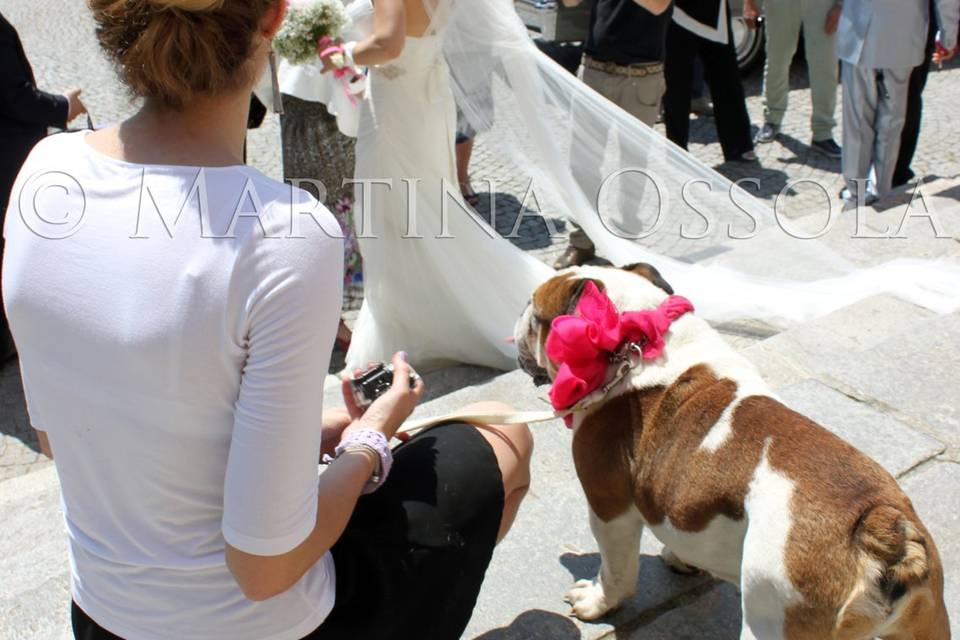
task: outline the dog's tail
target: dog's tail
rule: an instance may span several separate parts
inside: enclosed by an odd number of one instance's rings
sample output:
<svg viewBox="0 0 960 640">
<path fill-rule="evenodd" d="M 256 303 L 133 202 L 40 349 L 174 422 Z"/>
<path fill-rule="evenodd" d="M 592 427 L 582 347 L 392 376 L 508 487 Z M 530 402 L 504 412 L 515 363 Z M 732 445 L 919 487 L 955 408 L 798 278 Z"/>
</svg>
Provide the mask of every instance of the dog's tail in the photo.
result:
<svg viewBox="0 0 960 640">
<path fill-rule="evenodd" d="M 913 638 L 928 640 L 948 640 L 950 633 L 942 598 L 942 571 L 936 549 L 914 514 L 890 505 L 879 505 L 869 509 L 862 514 L 853 533 L 853 544 L 860 568 L 860 575 L 838 616 L 834 636 L 835 640 L 856 640 L 896 634 L 901 631 L 914 630 Z"/>
</svg>

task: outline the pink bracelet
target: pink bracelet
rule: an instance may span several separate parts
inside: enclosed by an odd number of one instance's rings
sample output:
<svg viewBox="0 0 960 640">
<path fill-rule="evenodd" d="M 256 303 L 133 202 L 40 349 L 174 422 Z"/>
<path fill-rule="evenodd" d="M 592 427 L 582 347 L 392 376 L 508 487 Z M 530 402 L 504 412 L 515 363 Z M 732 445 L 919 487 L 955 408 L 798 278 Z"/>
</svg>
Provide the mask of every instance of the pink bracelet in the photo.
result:
<svg viewBox="0 0 960 640">
<path fill-rule="evenodd" d="M 371 451 L 378 455 L 380 460 L 379 469 L 367 483 L 362 493 L 369 494 L 378 489 L 385 481 L 391 468 L 393 459 L 388 440 L 381 432 L 371 429 L 360 429 L 355 431 L 350 431 L 344 439 L 337 446 L 332 457 L 328 455 L 324 456 L 324 463 L 330 463 L 346 451 L 363 448 Z"/>
</svg>

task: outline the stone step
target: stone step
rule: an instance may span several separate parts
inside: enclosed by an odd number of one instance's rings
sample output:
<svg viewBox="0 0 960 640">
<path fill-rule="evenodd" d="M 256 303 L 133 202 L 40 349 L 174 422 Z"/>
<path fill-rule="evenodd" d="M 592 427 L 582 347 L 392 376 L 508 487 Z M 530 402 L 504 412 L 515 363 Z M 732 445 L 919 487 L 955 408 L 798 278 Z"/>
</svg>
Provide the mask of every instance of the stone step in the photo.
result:
<svg viewBox="0 0 960 640">
<path fill-rule="evenodd" d="M 772 385 L 778 388 L 809 378 L 816 378 L 836 389 L 954 448 L 960 446 L 960 415 L 956 407 L 956 382 L 953 374 L 960 369 L 960 313 L 940 315 L 891 296 L 875 296 L 775 336 L 744 350 L 744 354 L 754 362 Z"/>
</svg>

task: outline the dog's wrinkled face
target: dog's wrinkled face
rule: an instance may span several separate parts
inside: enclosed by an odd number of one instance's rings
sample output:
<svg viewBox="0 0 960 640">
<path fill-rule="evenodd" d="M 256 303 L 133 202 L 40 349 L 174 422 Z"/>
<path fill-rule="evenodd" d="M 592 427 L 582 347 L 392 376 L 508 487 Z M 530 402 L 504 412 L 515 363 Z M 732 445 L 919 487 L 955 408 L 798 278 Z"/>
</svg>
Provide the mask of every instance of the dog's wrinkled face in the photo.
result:
<svg viewBox="0 0 960 640">
<path fill-rule="evenodd" d="M 555 377 L 558 365 L 547 358 L 545 345 L 554 319 L 559 316 L 573 313 L 587 283 L 592 281 L 600 290 L 605 291 L 620 309 L 626 304 L 633 310 L 656 307 L 667 294 L 672 294 L 673 290 L 663 279 L 657 270 L 648 264 L 639 263 L 620 268 L 583 266 L 563 270 L 540 286 L 534 293 L 530 302 L 515 326 L 514 336 L 518 350 L 518 361 L 521 368 L 529 374 L 537 385 L 549 383 Z"/>
</svg>

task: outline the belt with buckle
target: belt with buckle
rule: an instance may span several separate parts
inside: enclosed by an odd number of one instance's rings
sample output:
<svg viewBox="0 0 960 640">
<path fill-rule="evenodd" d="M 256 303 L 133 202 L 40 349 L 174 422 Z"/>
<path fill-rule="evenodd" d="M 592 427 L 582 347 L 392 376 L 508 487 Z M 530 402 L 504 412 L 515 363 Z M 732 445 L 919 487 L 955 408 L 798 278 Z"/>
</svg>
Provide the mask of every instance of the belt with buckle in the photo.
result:
<svg viewBox="0 0 960 640">
<path fill-rule="evenodd" d="M 658 62 L 654 63 L 645 63 L 633 65 L 621 65 L 613 62 L 597 60 L 585 54 L 583 54 L 582 63 L 585 67 L 605 72 L 609 74 L 633 77 L 644 77 L 659 74 L 663 72 L 663 63 Z"/>
</svg>

